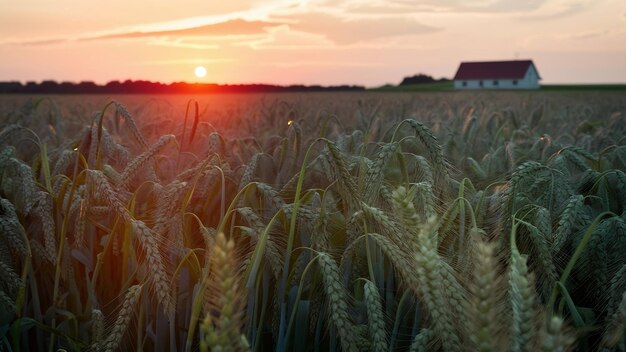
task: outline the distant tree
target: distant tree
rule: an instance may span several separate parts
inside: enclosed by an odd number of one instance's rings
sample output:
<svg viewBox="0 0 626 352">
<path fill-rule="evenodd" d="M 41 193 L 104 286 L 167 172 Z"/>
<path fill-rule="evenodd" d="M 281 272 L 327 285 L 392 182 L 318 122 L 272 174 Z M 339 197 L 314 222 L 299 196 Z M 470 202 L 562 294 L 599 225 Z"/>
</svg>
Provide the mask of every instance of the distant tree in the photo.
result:
<svg viewBox="0 0 626 352">
<path fill-rule="evenodd" d="M 99 87 L 98 85 L 91 81 L 81 81 L 77 86 L 78 92 L 85 94 L 93 94 L 98 93 Z"/>
<path fill-rule="evenodd" d="M 418 74 L 413 76 L 407 77 L 404 78 L 400 84 L 401 86 L 404 85 L 408 85 L 423 84 L 448 81 L 450 80 L 446 78 L 436 79 L 435 80 L 432 76 L 421 73 Z"/>
<path fill-rule="evenodd" d="M 22 92 L 24 87 L 20 82 L 15 81 L 12 81 L 8 82 L 0 82 L 0 93 L 18 93 Z"/>
</svg>

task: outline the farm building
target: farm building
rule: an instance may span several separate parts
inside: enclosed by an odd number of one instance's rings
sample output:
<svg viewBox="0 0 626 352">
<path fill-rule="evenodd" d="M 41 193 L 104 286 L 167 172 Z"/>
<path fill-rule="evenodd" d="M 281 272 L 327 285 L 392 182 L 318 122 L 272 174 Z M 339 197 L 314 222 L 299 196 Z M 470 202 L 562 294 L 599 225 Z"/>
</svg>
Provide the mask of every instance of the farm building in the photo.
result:
<svg viewBox="0 0 626 352">
<path fill-rule="evenodd" d="M 538 89 L 540 77 L 534 63 L 530 60 L 517 60 L 513 61 L 466 62 L 461 63 L 454 78 L 454 89 Z"/>
</svg>

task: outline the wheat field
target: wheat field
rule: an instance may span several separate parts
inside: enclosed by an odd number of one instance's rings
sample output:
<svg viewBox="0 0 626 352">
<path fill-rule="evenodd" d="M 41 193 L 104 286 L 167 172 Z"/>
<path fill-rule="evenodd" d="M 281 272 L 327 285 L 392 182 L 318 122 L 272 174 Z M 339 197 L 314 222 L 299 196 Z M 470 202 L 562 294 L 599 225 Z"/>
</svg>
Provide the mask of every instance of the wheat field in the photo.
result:
<svg viewBox="0 0 626 352">
<path fill-rule="evenodd" d="M 0 96 L 0 350 L 15 351 L 485 351 L 626 351 L 626 96 L 619 92 L 449 92 L 441 93 L 371 93 L 181 96 Z"/>
</svg>

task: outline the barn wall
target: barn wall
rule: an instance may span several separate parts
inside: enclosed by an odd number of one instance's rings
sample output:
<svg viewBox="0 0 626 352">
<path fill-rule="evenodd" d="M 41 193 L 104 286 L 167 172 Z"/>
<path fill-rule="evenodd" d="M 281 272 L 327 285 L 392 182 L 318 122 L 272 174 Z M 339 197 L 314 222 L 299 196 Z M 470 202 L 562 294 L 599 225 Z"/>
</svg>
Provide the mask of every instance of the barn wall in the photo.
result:
<svg viewBox="0 0 626 352">
<path fill-rule="evenodd" d="M 538 89 L 539 87 L 539 78 L 537 72 L 534 67 L 534 65 L 531 65 L 526 73 L 526 74 L 522 82 L 523 82 L 523 86 L 527 88 L 528 89 Z"/>
<path fill-rule="evenodd" d="M 532 64 L 529 69 L 528 69 L 524 78 L 517 80 L 517 84 L 514 84 L 514 80 L 510 79 L 501 79 L 497 80 L 489 79 L 482 80 L 482 86 L 480 85 L 481 80 L 454 80 L 454 89 L 467 89 L 471 90 L 482 89 L 538 89 L 539 87 L 538 75 Z M 466 86 L 463 86 L 463 82 L 466 82 Z"/>
</svg>

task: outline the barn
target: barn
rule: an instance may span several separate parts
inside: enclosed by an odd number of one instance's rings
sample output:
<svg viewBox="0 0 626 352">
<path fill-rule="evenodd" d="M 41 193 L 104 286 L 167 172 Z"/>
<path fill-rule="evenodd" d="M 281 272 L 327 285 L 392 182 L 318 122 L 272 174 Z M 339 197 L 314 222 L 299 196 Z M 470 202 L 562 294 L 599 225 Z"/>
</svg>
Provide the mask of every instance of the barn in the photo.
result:
<svg viewBox="0 0 626 352">
<path fill-rule="evenodd" d="M 454 78 L 454 89 L 538 89 L 540 77 L 538 72 L 532 60 L 515 60 L 513 61 L 497 61 L 475 62 L 462 62 L 459 67 Z"/>
</svg>

